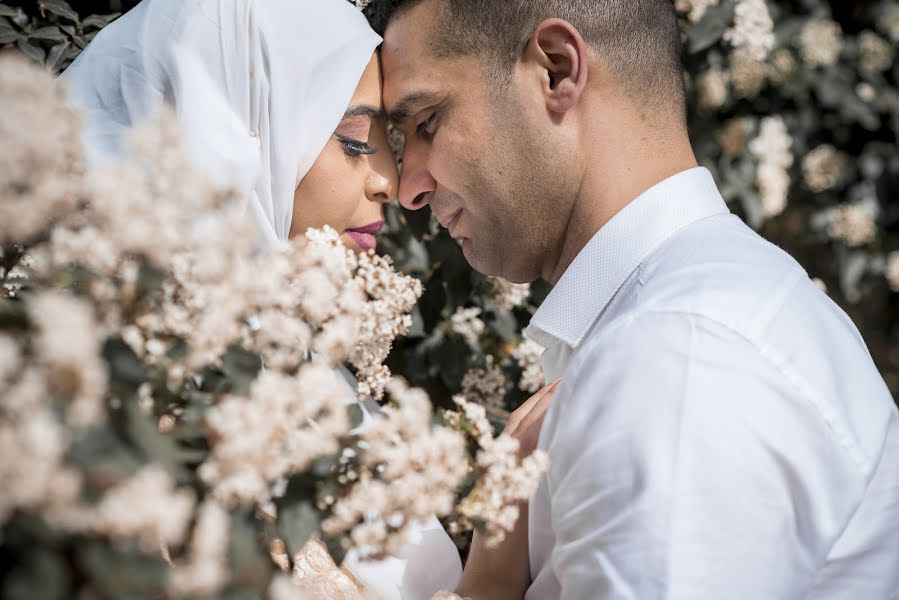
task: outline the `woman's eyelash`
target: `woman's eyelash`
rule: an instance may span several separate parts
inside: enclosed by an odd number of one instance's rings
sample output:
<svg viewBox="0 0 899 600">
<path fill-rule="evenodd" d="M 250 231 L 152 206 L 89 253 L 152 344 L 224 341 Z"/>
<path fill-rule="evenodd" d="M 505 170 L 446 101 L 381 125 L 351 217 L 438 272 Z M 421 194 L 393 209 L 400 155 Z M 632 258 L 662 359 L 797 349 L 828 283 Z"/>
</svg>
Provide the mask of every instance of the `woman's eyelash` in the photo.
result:
<svg viewBox="0 0 899 600">
<path fill-rule="evenodd" d="M 355 157 L 366 155 L 374 155 L 378 150 L 367 143 L 344 136 L 340 135 L 335 136 L 341 144 L 345 152 L 348 156 Z"/>
</svg>

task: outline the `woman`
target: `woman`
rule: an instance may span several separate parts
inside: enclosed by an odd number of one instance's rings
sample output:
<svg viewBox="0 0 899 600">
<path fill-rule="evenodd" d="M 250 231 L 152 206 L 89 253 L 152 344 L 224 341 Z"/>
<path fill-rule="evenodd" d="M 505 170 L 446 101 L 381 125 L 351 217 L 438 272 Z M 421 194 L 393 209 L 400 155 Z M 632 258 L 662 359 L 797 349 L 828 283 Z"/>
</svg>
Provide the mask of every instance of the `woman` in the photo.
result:
<svg viewBox="0 0 899 600">
<path fill-rule="evenodd" d="M 339 231 L 347 245 L 360 251 L 373 249 L 382 224 L 383 204 L 395 198 L 398 172 L 388 147 L 382 105 L 379 60 L 376 50 L 381 41 L 358 11 L 344 0 L 146 0 L 101 32 L 64 75 L 72 99 L 85 109 L 85 139 L 89 161 L 94 163 L 123 156 L 123 134 L 166 103 L 174 107 L 196 161 L 217 180 L 243 186 L 249 199 L 248 209 L 258 227 L 261 250 L 305 232 L 307 228 L 328 225 Z M 427 525 L 415 529 L 403 556 L 366 564 L 350 556 L 346 564 L 355 577 L 380 598 L 428 598 L 439 590 L 453 590 L 462 572 L 457 551 L 435 518 Z"/>
</svg>

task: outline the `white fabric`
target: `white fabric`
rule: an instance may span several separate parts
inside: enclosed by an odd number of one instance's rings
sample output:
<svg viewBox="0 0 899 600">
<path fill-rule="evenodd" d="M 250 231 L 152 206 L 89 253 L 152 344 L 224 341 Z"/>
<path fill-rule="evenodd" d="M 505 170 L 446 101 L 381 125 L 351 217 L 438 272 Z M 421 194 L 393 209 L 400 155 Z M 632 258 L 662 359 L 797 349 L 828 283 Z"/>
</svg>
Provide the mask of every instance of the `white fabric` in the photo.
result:
<svg viewBox="0 0 899 600">
<path fill-rule="evenodd" d="M 85 109 L 85 142 L 90 164 L 125 156 L 123 135 L 166 103 L 174 107 L 197 164 L 218 182 L 241 184 L 248 198 L 248 209 L 259 229 L 261 250 L 288 239 L 296 186 L 312 166 L 344 114 L 364 70 L 381 39 L 373 32 L 361 13 L 344 0 L 146 0 L 100 32 L 64 75 L 72 101 Z M 414 529 L 403 557 L 362 564 L 351 553 L 345 563 L 368 590 L 384 600 L 423 599 L 442 589 L 453 589 L 461 575 L 461 563 L 454 545 L 435 518 Z"/>
<path fill-rule="evenodd" d="M 580 253 L 534 317 L 526 335 L 543 346 L 547 380 L 564 376 L 543 424 L 539 446 L 550 454 L 551 465 L 530 508 L 530 556 L 533 581 L 526 599 L 825 600 L 887 599 L 899 597 L 899 419 L 896 407 L 855 326 L 790 257 L 767 242 L 730 214 L 707 170 L 700 168 L 682 172 L 642 194 L 601 229 Z"/>
<path fill-rule="evenodd" d="M 101 31 L 61 77 L 68 83 L 70 98 L 85 109 L 85 142 L 91 163 L 123 155 L 123 134 L 167 102 L 175 108 L 198 161 L 218 180 L 230 180 L 250 187 L 248 209 L 258 225 L 263 248 L 289 237 L 295 187 L 314 163 L 342 117 L 364 69 L 381 40 L 358 11 L 344 0 L 146 0 Z"/>
</svg>

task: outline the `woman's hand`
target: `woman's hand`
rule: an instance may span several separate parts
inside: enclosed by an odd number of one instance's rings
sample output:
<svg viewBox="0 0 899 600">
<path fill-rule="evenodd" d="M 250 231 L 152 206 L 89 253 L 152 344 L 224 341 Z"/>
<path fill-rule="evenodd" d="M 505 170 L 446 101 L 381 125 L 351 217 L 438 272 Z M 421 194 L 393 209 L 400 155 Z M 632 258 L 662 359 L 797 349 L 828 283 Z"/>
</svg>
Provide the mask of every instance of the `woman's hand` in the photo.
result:
<svg viewBox="0 0 899 600">
<path fill-rule="evenodd" d="M 469 556 L 456 594 L 474 600 L 521 600 L 530 584 L 528 545 L 528 503 L 521 503 L 518 522 L 501 544 L 493 548 L 488 548 L 479 533 L 475 531 Z M 558 380 L 543 388 L 511 414 L 503 433 L 514 437 L 520 441 L 519 457 L 524 458 L 530 455 L 536 448 L 543 419 L 559 382 Z"/>
</svg>

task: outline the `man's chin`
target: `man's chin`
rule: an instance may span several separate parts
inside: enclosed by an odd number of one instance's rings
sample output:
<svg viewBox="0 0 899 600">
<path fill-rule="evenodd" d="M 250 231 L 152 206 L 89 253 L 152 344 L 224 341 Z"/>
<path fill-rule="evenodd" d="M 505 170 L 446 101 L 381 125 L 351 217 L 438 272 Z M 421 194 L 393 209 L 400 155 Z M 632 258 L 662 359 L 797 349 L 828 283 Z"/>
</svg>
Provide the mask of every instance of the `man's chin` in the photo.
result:
<svg viewBox="0 0 899 600">
<path fill-rule="evenodd" d="M 538 275 L 532 276 L 519 272 L 504 272 L 502 262 L 499 258 L 499 252 L 480 252 L 470 238 L 463 238 L 460 243 L 464 257 L 472 269 L 485 276 L 492 277 L 500 277 L 512 283 L 531 283 L 540 276 Z"/>
</svg>

